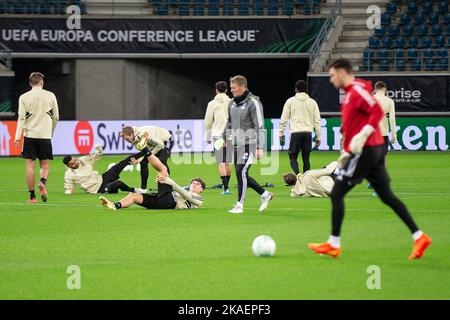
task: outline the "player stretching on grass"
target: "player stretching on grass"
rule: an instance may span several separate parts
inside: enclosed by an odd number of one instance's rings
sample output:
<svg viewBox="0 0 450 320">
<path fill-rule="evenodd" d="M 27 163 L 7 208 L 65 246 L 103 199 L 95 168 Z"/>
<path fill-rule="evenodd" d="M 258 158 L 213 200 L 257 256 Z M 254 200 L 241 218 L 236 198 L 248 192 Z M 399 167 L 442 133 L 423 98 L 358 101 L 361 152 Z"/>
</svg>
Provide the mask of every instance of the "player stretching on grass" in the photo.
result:
<svg viewBox="0 0 450 320">
<path fill-rule="evenodd" d="M 170 174 L 170 170 L 167 163 L 170 153 L 171 135 L 169 131 L 163 128 L 154 126 L 134 127 L 126 126 L 122 128 L 120 135 L 126 141 L 134 145 L 136 149 L 141 151 L 147 149 L 151 152 L 143 157 L 137 158 L 133 157 L 131 160 L 132 164 L 140 163 L 141 188 L 137 190 L 141 193 L 147 193 L 147 184 L 149 172 L 148 169 L 149 158 L 150 154 L 156 156 L 166 167 Z"/>
<path fill-rule="evenodd" d="M 291 191 L 291 197 L 295 198 L 298 197 L 328 197 L 330 194 L 334 186 L 334 179 L 336 178 L 339 171 L 337 168 L 337 162 L 335 161 L 321 169 L 309 170 L 302 174 L 296 175 L 292 173 L 286 173 L 283 178 L 287 186 L 294 186 Z"/>
<path fill-rule="evenodd" d="M 347 93 L 341 106 L 342 118 L 342 130 L 344 137 L 344 149 L 338 161 L 341 170 L 331 193 L 332 207 L 332 232 L 327 242 L 320 244 L 308 244 L 309 248 L 320 254 L 327 254 L 333 257 L 339 256 L 341 252 L 340 236 L 344 213 L 344 197 L 355 185 L 361 183 L 364 178 L 368 179 L 383 202 L 392 208 L 395 212 L 408 227 L 412 234 L 414 242 L 413 250 L 410 259 L 417 259 L 423 256 L 425 250 L 431 243 L 431 239 L 418 228 L 405 205 L 391 192 L 390 181 L 385 165 L 385 149 L 384 142 L 378 125 L 383 115 L 383 110 L 372 95 L 372 88 L 371 83 L 355 78 L 352 71 L 351 63 L 345 59 L 338 59 L 329 66 L 330 81 L 337 89 L 342 88 Z"/>
<path fill-rule="evenodd" d="M 100 204 L 111 210 L 115 210 L 127 208 L 135 204 L 143 207 L 147 209 L 186 209 L 197 208 L 201 206 L 203 202 L 200 195 L 204 190 L 206 186 L 202 179 L 198 178 L 192 179 L 189 187 L 189 191 L 181 187 L 172 180 L 167 174 L 167 169 L 158 159 L 153 156 L 151 165 L 156 168 L 158 172 L 157 181 L 158 189 L 158 193 L 147 194 L 131 193 L 126 197 L 115 203 L 102 196 L 100 198 Z"/>
<path fill-rule="evenodd" d="M 96 171 L 94 169 L 94 163 L 102 158 L 103 154 L 102 146 L 96 144 L 95 148 L 95 152 L 89 155 L 78 158 L 69 155 L 64 157 L 63 162 L 68 168 L 65 173 L 64 178 L 64 186 L 65 194 L 73 194 L 74 185 L 92 194 L 99 193 L 117 193 L 118 190 L 131 192 L 135 192 L 136 188 L 130 187 L 123 182 L 119 180 L 119 175 L 124 169 L 126 167 L 131 164 L 131 158 L 135 156 L 139 156 L 139 154 L 128 157 L 112 167 L 101 175 Z"/>
</svg>

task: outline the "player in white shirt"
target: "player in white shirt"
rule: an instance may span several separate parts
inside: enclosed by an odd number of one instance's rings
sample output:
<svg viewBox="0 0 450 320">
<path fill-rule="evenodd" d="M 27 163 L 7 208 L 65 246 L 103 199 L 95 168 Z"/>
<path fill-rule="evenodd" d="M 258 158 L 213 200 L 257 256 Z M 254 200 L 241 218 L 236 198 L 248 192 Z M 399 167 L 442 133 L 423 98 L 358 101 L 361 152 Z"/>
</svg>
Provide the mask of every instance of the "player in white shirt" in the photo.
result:
<svg viewBox="0 0 450 320">
<path fill-rule="evenodd" d="M 120 135 L 126 141 L 134 145 L 136 149 L 143 152 L 139 158 L 132 158 L 131 160 L 133 164 L 140 163 L 141 184 L 140 193 L 147 193 L 148 170 L 149 156 L 152 155 L 156 156 L 166 167 L 170 174 L 170 170 L 167 163 L 170 156 L 170 152 L 172 141 L 170 132 L 166 129 L 155 126 L 134 127 L 126 126 L 122 128 Z"/>
<path fill-rule="evenodd" d="M 302 174 L 296 175 L 292 173 L 288 173 L 283 176 L 286 185 L 294 186 L 291 191 L 291 197 L 295 198 L 298 197 L 329 197 L 334 186 L 334 179 L 338 176 L 337 162 L 335 161 L 321 169 L 309 170 Z"/>
<path fill-rule="evenodd" d="M 133 156 L 128 157 L 113 166 L 104 173 L 101 176 L 98 171 L 94 170 L 94 164 L 103 157 L 103 151 L 101 145 L 96 145 L 95 150 L 92 154 L 78 158 L 69 155 L 63 158 L 63 162 L 67 167 L 64 177 L 64 190 L 65 194 L 69 195 L 74 193 L 74 188 L 77 187 L 88 193 L 94 194 L 99 193 L 117 193 L 118 190 L 130 192 L 136 192 L 135 188 L 130 187 L 120 180 L 120 174 L 124 169 L 126 167 L 131 164 L 131 159 Z"/>
</svg>

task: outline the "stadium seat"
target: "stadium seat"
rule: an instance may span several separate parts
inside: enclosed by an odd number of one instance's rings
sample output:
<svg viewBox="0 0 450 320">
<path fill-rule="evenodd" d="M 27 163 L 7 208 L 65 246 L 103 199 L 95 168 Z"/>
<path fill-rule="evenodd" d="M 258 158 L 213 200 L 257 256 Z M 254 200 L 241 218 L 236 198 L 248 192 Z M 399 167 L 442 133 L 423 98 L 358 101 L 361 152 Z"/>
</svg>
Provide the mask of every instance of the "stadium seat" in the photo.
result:
<svg viewBox="0 0 450 320">
<path fill-rule="evenodd" d="M 422 38 L 421 45 L 422 48 L 431 48 L 432 46 L 432 38 L 428 36 L 426 36 Z"/>
<path fill-rule="evenodd" d="M 430 48 L 428 48 L 423 51 L 423 57 L 426 58 L 434 58 L 435 54 L 434 50 Z"/>
<path fill-rule="evenodd" d="M 438 3 L 438 11 L 440 14 L 444 14 L 448 13 L 448 3 L 445 1 Z"/>
<path fill-rule="evenodd" d="M 185 4 L 180 4 L 178 8 L 178 15 L 183 16 L 189 16 L 190 14 L 190 10 L 189 5 Z"/>
<path fill-rule="evenodd" d="M 449 25 L 450 23 L 450 13 L 446 13 L 444 17 L 444 24 Z"/>
<path fill-rule="evenodd" d="M 382 39 L 381 43 L 381 47 L 384 48 L 391 48 L 392 46 L 392 38 L 390 37 L 386 37 Z"/>
<path fill-rule="evenodd" d="M 411 24 L 405 24 L 403 28 L 403 35 L 406 36 L 410 37 L 411 36 L 414 34 L 414 26 Z"/>
<path fill-rule="evenodd" d="M 406 69 L 406 60 L 402 59 L 397 59 L 395 62 L 395 66 L 397 71 L 405 71 Z"/>
<path fill-rule="evenodd" d="M 419 40 L 416 36 L 412 36 L 412 38 L 411 36 L 407 42 L 407 47 L 416 48 L 417 48 L 419 44 Z"/>
<path fill-rule="evenodd" d="M 370 49 L 366 48 L 365 50 L 364 48 L 363 55 L 363 59 L 374 59 L 376 57 L 375 53 L 376 52 Z"/>
<path fill-rule="evenodd" d="M 374 35 L 378 37 L 382 37 L 385 36 L 385 28 L 382 26 L 379 27 L 381 28 L 374 29 Z"/>
<path fill-rule="evenodd" d="M 402 49 L 397 49 L 395 52 L 395 58 L 397 59 L 401 59 L 405 57 L 405 51 Z"/>
<path fill-rule="evenodd" d="M 414 14 L 418 12 L 418 7 L 416 3 L 414 2 L 408 2 L 407 7 L 407 13 L 410 14 Z"/>
<path fill-rule="evenodd" d="M 446 32 L 447 34 L 447 38 L 450 38 L 450 24 L 448 24 L 446 28 L 447 29 Z"/>
<path fill-rule="evenodd" d="M 381 49 L 377 51 L 377 53 L 376 58 L 381 59 L 388 59 L 389 57 L 389 51 L 385 49 Z"/>
<path fill-rule="evenodd" d="M 253 14 L 256 15 L 264 15 L 264 1 L 262 0 L 254 0 L 253 3 Z"/>
<path fill-rule="evenodd" d="M 448 58 L 441 58 L 440 60 L 439 58 L 436 67 L 436 69 L 442 71 L 449 70 L 449 62 Z"/>
<path fill-rule="evenodd" d="M 13 5 L 13 9 L 12 13 L 17 14 L 25 14 L 26 12 L 26 7 L 24 2 L 20 1 L 17 1 L 12 3 Z"/>
<path fill-rule="evenodd" d="M 388 4 L 387 2 L 386 9 L 386 13 L 391 14 L 395 14 L 397 10 L 397 4 L 393 2 L 389 2 Z"/>
<path fill-rule="evenodd" d="M 390 25 L 388 28 L 388 32 L 389 36 L 394 37 L 395 37 L 399 36 L 400 32 L 400 27 L 397 25 Z"/>
<path fill-rule="evenodd" d="M 422 12 L 426 15 L 428 15 L 433 12 L 433 3 L 430 1 L 426 1 L 428 2 L 424 2 L 422 6 Z"/>
<path fill-rule="evenodd" d="M 425 23 L 425 17 L 423 13 L 420 12 L 416 14 L 414 19 L 414 23 L 417 25 L 421 25 Z"/>
<path fill-rule="evenodd" d="M 431 13 L 428 17 L 428 23 L 431 25 L 439 24 L 440 16 L 436 13 L 435 12 Z"/>
<path fill-rule="evenodd" d="M 267 10 L 267 14 L 270 15 L 278 15 L 279 13 L 279 1 L 277 0 L 267 0 L 268 5 Z"/>
<path fill-rule="evenodd" d="M 428 29 L 426 25 L 424 24 L 420 24 L 422 25 L 419 25 L 417 29 L 416 34 L 420 36 L 424 36 L 428 34 Z"/>
<path fill-rule="evenodd" d="M 445 38 L 441 35 L 440 35 L 436 37 L 435 36 L 434 47 L 444 47 L 446 45 L 445 40 Z"/>
<path fill-rule="evenodd" d="M 408 58 L 411 59 L 415 59 L 419 57 L 419 53 L 416 48 L 412 48 L 408 49 Z"/>
<path fill-rule="evenodd" d="M 203 4 L 197 3 L 199 4 L 195 4 L 193 10 L 193 15 L 198 16 L 204 16 L 205 14 L 205 9 L 204 4 Z"/>
<path fill-rule="evenodd" d="M 435 60 L 430 58 L 431 59 L 426 59 L 424 62 L 424 70 L 427 71 L 434 71 L 436 67 L 436 62 Z"/>
<path fill-rule="evenodd" d="M 422 70 L 422 62 L 420 58 L 415 58 L 417 59 L 414 59 L 411 65 L 411 70 L 414 71 L 418 71 Z"/>
<path fill-rule="evenodd" d="M 394 47 L 397 48 L 404 48 L 406 46 L 406 42 L 405 38 L 401 37 L 397 37 L 394 42 Z"/>
<path fill-rule="evenodd" d="M 248 4 L 245 4 L 239 3 L 238 10 L 237 8 L 238 15 L 242 16 L 246 16 L 249 15 L 249 9 Z"/>
<path fill-rule="evenodd" d="M 0 0 L 0 14 L 2 14 L 6 13 L 6 2 L 2 0 L 1 2 Z"/>
<path fill-rule="evenodd" d="M 390 25 L 392 20 L 391 15 L 387 14 L 388 13 L 383 13 L 381 16 L 381 25 L 387 26 L 385 25 Z"/>
<path fill-rule="evenodd" d="M 437 56 L 441 58 L 444 58 L 448 57 L 448 51 L 446 49 L 442 48 L 438 50 L 437 55 Z"/>
<path fill-rule="evenodd" d="M 155 13 L 158 15 L 168 15 L 169 11 L 169 6 L 166 4 L 160 4 L 162 5 L 158 5 L 155 9 Z"/>
<path fill-rule="evenodd" d="M 400 19 L 399 24 L 401 25 L 405 25 L 410 23 L 411 21 L 410 16 L 408 14 L 404 13 L 403 12 L 400 16 Z"/>
<path fill-rule="evenodd" d="M 380 40 L 378 38 L 374 37 L 370 37 L 369 40 L 369 48 L 375 49 L 380 47 Z"/>
<path fill-rule="evenodd" d="M 379 66 L 379 71 L 389 71 L 389 60 L 385 59 L 381 60 L 380 59 Z"/>
<path fill-rule="evenodd" d="M 208 16 L 218 16 L 219 14 L 219 8 L 220 0 L 208 0 L 208 5 L 207 10 Z"/>
<path fill-rule="evenodd" d="M 442 30 L 440 24 L 436 24 L 432 26 L 431 32 L 433 36 L 437 36 L 442 34 Z"/>
<path fill-rule="evenodd" d="M 282 3 L 283 7 L 282 8 L 283 15 L 293 15 L 294 13 L 294 0 L 287 0 L 283 2 Z"/>
<path fill-rule="evenodd" d="M 233 4 L 234 6 L 234 0 L 223 0 L 224 8 L 223 6 L 223 11 L 222 11 L 224 15 L 231 16 L 229 15 L 234 15 L 234 9 Z"/>
</svg>

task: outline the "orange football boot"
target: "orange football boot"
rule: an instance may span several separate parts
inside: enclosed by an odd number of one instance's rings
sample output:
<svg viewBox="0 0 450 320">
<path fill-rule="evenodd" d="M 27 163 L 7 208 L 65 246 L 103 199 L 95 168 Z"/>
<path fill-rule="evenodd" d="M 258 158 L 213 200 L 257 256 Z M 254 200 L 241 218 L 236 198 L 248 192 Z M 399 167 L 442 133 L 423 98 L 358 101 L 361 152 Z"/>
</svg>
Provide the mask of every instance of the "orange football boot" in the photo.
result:
<svg viewBox="0 0 450 320">
<path fill-rule="evenodd" d="M 420 238 L 415 241 L 414 240 L 413 250 L 412 254 L 409 257 L 410 260 L 415 259 L 420 259 L 423 255 L 427 247 L 431 244 L 432 240 L 429 236 L 424 233 L 423 233 Z"/>
<path fill-rule="evenodd" d="M 308 247 L 314 251 L 319 254 L 326 254 L 334 258 L 336 258 L 340 255 L 341 251 L 341 249 L 332 247 L 330 243 L 326 242 L 321 244 L 313 243 L 308 244 Z"/>
</svg>

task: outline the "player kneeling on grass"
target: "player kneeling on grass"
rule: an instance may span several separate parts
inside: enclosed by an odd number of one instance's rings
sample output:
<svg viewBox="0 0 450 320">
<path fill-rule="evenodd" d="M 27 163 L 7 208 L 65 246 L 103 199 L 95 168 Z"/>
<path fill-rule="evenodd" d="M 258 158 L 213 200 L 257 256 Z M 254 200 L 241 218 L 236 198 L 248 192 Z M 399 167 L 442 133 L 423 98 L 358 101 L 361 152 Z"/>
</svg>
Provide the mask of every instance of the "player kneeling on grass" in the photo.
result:
<svg viewBox="0 0 450 320">
<path fill-rule="evenodd" d="M 63 162 L 67 167 L 64 177 L 64 186 L 65 194 L 72 194 L 75 185 L 89 193 L 117 193 L 118 190 L 130 192 L 135 192 L 135 188 L 130 187 L 123 182 L 119 180 L 119 175 L 124 169 L 126 167 L 131 164 L 131 158 L 135 156 L 135 155 L 128 157 L 112 167 L 101 175 L 96 171 L 94 169 L 94 163 L 102 158 L 103 154 L 102 146 L 96 144 L 95 148 L 95 152 L 89 155 L 78 158 L 68 155 L 63 158 Z"/>
<path fill-rule="evenodd" d="M 292 173 L 288 173 L 283 176 L 286 185 L 294 186 L 291 191 L 291 197 L 329 197 L 334 186 L 334 180 L 337 176 L 338 171 L 336 160 L 322 169 L 310 170 L 307 171 L 303 174 L 296 175 Z"/>
<path fill-rule="evenodd" d="M 188 191 L 174 182 L 170 177 L 158 176 L 157 180 L 158 184 L 158 193 L 148 194 L 131 193 L 126 197 L 118 202 L 114 203 L 102 196 L 100 198 L 100 203 L 104 206 L 112 210 L 127 208 L 135 204 L 148 209 L 186 209 L 197 208 L 201 206 L 203 202 L 200 195 L 204 190 L 206 186 L 202 179 L 198 178 L 192 179 Z"/>
</svg>

